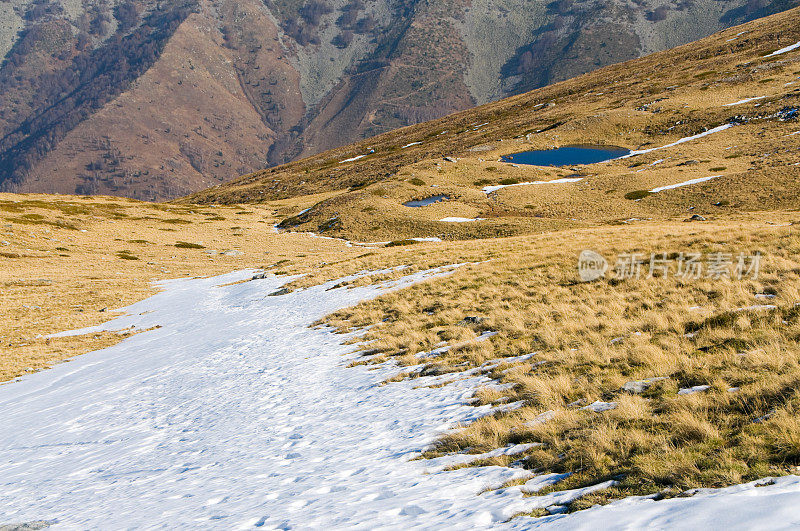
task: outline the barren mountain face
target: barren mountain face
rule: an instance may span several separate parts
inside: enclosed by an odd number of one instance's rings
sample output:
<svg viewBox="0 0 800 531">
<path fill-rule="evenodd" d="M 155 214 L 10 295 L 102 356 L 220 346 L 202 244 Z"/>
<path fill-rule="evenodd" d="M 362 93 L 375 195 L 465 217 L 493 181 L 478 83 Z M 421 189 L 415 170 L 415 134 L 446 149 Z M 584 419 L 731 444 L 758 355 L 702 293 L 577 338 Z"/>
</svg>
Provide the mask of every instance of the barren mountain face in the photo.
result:
<svg viewBox="0 0 800 531">
<path fill-rule="evenodd" d="M 794 6 L 790 0 L 577 1 L 503 0 L 238 0 L 0 0 L 0 189 L 7 191 L 122 195 L 150 201 L 179 197 L 252 171 L 549 84 L 604 66 L 701 38 L 719 29 Z"/>
</svg>

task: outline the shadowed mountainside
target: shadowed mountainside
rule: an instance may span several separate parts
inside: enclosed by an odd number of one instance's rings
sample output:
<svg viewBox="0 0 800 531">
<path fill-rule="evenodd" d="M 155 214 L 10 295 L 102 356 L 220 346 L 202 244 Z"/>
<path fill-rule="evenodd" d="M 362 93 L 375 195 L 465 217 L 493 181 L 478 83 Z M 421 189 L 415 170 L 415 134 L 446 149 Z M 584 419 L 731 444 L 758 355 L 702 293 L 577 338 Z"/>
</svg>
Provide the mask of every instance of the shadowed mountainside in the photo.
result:
<svg viewBox="0 0 800 531">
<path fill-rule="evenodd" d="M 169 199 L 230 180 L 237 176 L 556 82 L 614 63 L 697 39 L 728 26 L 793 6 L 790 0 L 683 0 L 661 4 L 559 0 L 551 3 L 516 0 L 419 0 L 413 2 L 344 0 L 184 0 L 169 3 L 150 0 L 116 0 L 102 3 L 55 0 L 8 0 L 0 2 L 0 142 L 0 190 L 122 195 L 149 200 Z"/>
</svg>

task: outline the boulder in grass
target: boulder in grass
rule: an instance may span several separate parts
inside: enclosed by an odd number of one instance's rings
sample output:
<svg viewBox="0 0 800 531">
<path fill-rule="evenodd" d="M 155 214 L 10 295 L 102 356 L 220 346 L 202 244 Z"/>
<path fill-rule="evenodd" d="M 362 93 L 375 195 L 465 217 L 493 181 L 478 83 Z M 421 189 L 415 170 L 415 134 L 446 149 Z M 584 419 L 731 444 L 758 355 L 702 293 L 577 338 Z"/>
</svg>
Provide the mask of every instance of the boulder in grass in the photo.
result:
<svg viewBox="0 0 800 531">
<path fill-rule="evenodd" d="M 581 410 L 586 410 L 591 411 L 596 413 L 600 413 L 612 410 L 617 408 L 618 404 L 615 402 L 604 402 L 599 400 L 587 406 L 581 408 Z"/>
<path fill-rule="evenodd" d="M 666 380 L 668 377 L 655 377 L 637 381 L 630 381 L 623 385 L 622 390 L 635 394 L 639 394 L 645 391 L 655 383 L 659 381 Z"/>
<path fill-rule="evenodd" d="M 469 326 L 481 324 L 484 320 L 484 317 L 472 316 L 468 316 L 458 323 L 459 326 Z"/>
</svg>

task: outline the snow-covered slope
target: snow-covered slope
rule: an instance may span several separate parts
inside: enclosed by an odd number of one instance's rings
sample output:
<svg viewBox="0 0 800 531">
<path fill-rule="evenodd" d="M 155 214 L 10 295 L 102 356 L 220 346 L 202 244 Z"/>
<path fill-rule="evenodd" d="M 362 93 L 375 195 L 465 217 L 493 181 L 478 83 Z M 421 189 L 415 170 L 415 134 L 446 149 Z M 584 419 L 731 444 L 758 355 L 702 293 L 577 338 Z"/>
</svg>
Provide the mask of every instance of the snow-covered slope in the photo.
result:
<svg viewBox="0 0 800 531">
<path fill-rule="evenodd" d="M 231 284 L 251 277 L 251 270 L 214 278 L 164 282 L 164 292 L 128 308 L 128 313 L 100 329 L 151 329 L 108 349 L 95 352 L 0 388 L 0 523 L 48 520 L 65 529 L 110 528 L 459 528 L 559 526 L 568 527 L 687 527 L 725 521 L 733 527 L 757 524 L 768 506 L 780 517 L 776 527 L 791 525 L 791 510 L 800 500 L 800 479 L 789 478 L 767 487 L 744 486 L 666 502 L 630 500 L 572 515 L 506 521 L 518 512 L 565 503 L 590 489 L 524 498 L 524 486 L 482 492 L 514 477 L 531 477 L 527 486 L 531 491 L 558 480 L 517 469 L 490 467 L 442 471 L 440 462 L 410 461 L 438 435 L 454 425 L 493 412 L 488 406 L 466 406 L 476 387 L 490 381 L 476 371 L 441 387 L 422 386 L 436 378 L 380 385 L 397 367 L 347 367 L 355 357 L 343 337 L 309 325 L 331 311 L 451 271 L 447 268 L 414 274 L 381 286 L 332 289 L 339 281 L 285 295 L 273 295 L 287 279 L 274 278 Z M 516 447 L 494 453 L 515 453 L 526 449 Z"/>
<path fill-rule="evenodd" d="M 445 525 L 456 522 L 468 525 L 498 523 L 520 509 L 521 492 L 476 496 L 485 486 L 499 484 L 523 471 L 497 468 L 425 475 L 426 463 L 408 459 L 449 426 L 490 412 L 489 407 L 473 408 L 464 403 L 484 377 L 477 377 L 438 389 L 418 388 L 419 382 L 378 385 L 398 369 L 347 368 L 353 346 L 342 346 L 343 336 L 307 326 L 330 312 L 443 271 L 414 275 L 390 286 L 332 290 L 326 285 L 282 296 L 268 296 L 287 281 L 275 278 L 219 287 L 252 276 L 251 271 L 210 279 L 181 280 L 164 284 L 164 292 L 129 308 L 129 315 L 107 324 L 110 329 L 162 327 L 133 337 L 112 348 L 90 354 L 0 388 L 0 523 L 54 519 L 68 528 L 210 527 L 227 529 L 260 525 L 313 528 Z"/>
</svg>

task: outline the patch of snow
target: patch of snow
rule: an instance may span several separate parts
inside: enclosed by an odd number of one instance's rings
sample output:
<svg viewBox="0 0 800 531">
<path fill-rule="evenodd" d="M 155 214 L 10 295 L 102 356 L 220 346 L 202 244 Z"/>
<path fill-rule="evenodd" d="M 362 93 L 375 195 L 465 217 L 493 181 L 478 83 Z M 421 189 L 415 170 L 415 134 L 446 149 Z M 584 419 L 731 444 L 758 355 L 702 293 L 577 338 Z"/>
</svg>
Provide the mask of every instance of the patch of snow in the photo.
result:
<svg viewBox="0 0 800 531">
<path fill-rule="evenodd" d="M 496 185 L 484 187 L 482 190 L 484 193 L 489 194 L 501 189 L 510 187 L 534 185 L 553 184 L 562 184 L 575 183 L 583 180 L 583 177 L 576 178 L 572 177 L 568 177 L 566 178 L 561 178 L 548 181 L 538 181 L 519 183 L 507 185 Z"/>
<path fill-rule="evenodd" d="M 497 358 L 487 361 L 482 364 L 482 367 L 492 365 L 496 366 L 505 363 L 515 363 L 519 362 L 526 361 L 534 357 L 538 353 L 534 352 L 527 354 L 518 356 L 501 358 Z"/>
<path fill-rule="evenodd" d="M 570 514 L 549 516 L 535 519 L 527 517 L 517 518 L 510 523 L 509 529 L 545 529 L 549 531 L 562 531 L 605 529 L 675 529 L 682 530 L 705 529 L 785 529 L 794 527 L 797 520 L 797 508 L 800 503 L 800 476 L 787 476 L 778 478 L 766 478 L 745 484 L 719 489 L 697 489 L 688 497 L 679 497 L 657 501 L 650 496 L 632 497 Z"/>
<path fill-rule="evenodd" d="M 431 242 L 435 243 L 442 242 L 441 238 L 435 237 L 423 237 L 421 238 L 411 238 L 411 240 L 418 242 Z"/>
<path fill-rule="evenodd" d="M 721 175 L 715 175 L 706 177 L 698 178 L 675 184 L 660 187 L 650 190 L 651 193 L 656 193 L 677 188 L 709 181 L 716 178 L 723 176 Z"/>
<path fill-rule="evenodd" d="M 438 220 L 442 222 L 455 223 L 464 223 L 478 221 L 482 220 L 484 218 L 473 218 L 453 217 L 449 217 Z"/>
<path fill-rule="evenodd" d="M 519 384 L 511 382 L 509 383 L 502 383 L 504 384 L 497 383 L 491 384 L 484 386 L 485 388 L 497 391 L 504 391 L 512 389 L 518 386 Z"/>
<path fill-rule="evenodd" d="M 554 505 L 567 505 L 588 494 L 615 486 L 618 482 L 613 480 L 609 480 L 598 484 L 577 489 L 562 491 L 557 491 L 546 495 L 529 498 L 535 501 L 536 508 L 545 508 Z M 534 478 L 530 487 L 525 491 L 530 492 L 536 492 L 547 486 L 552 485 L 563 479 L 568 474 L 548 474 L 542 482 L 539 478 Z M 528 487 L 527 482 L 525 487 Z"/>
<path fill-rule="evenodd" d="M 406 149 L 413 146 L 420 145 L 424 142 L 413 142 L 408 144 L 401 147 L 401 149 Z"/>
<path fill-rule="evenodd" d="M 766 304 L 762 305 L 753 305 L 734 309 L 734 312 L 754 311 L 769 310 L 773 310 L 777 309 L 777 306 L 772 304 Z"/>
<path fill-rule="evenodd" d="M 733 103 L 725 104 L 726 107 L 735 106 L 748 103 L 753 101 L 757 101 L 766 98 L 766 96 L 758 96 L 760 97 L 756 97 L 746 98 Z"/>
<path fill-rule="evenodd" d="M 484 492 L 486 486 L 531 476 L 529 471 L 500 467 L 483 467 L 428 475 L 425 461 L 412 460 L 444 431 L 499 410 L 489 405 L 473 407 L 466 403 L 478 387 L 493 381 L 479 374 L 439 387 L 419 386 L 420 379 L 381 385 L 399 370 L 395 364 L 349 367 L 359 357 L 345 341 L 358 334 L 335 335 L 326 327 L 309 328 L 315 321 L 339 309 L 453 271 L 449 268 L 422 272 L 372 286 L 333 288 L 344 279 L 274 297 L 268 296 L 296 277 L 271 277 L 245 283 L 258 271 L 244 271 L 213 278 L 184 279 L 160 283 L 163 292 L 127 308 L 129 313 L 93 330 L 150 329 L 105 350 L 90 353 L 0 388 L 0 425 L 14 428 L 0 431 L 0 521 L 56 520 L 63 528 L 248 528 L 449 527 L 475 528 L 496 525 L 537 505 L 516 488 Z"/>
<path fill-rule="evenodd" d="M 541 443 L 526 443 L 522 444 L 510 445 L 483 453 L 479 454 L 454 454 L 428 460 L 428 464 L 432 466 L 432 470 L 441 470 L 445 468 L 466 464 L 481 460 L 504 456 L 511 456 L 521 454 L 534 447 L 541 446 Z"/>
<path fill-rule="evenodd" d="M 341 164 L 356 161 L 364 158 L 368 155 L 365 154 L 364 155 L 360 155 L 350 158 L 340 161 L 339 164 Z"/>
<path fill-rule="evenodd" d="M 473 340 L 464 341 L 451 345 L 444 345 L 428 352 L 420 352 L 415 355 L 416 358 L 421 359 L 425 359 L 439 356 L 453 349 L 472 344 L 474 342 L 481 342 L 489 339 L 499 333 L 495 331 L 484 331 Z"/>
<path fill-rule="evenodd" d="M 682 388 L 678 391 L 678 395 L 688 395 L 706 391 L 712 387 L 709 385 L 700 385 L 687 388 Z"/>
<path fill-rule="evenodd" d="M 538 425 L 543 424 L 555 418 L 556 414 L 555 410 L 550 410 L 542 413 L 538 415 L 530 421 L 526 423 L 526 426 L 532 427 Z"/>
<path fill-rule="evenodd" d="M 657 165 L 664 162 L 667 159 L 659 159 L 650 164 L 646 167 L 636 171 L 638 172 L 636 173 L 642 172 L 647 170 L 647 168 Z"/>
<path fill-rule="evenodd" d="M 796 49 L 800 48 L 800 42 L 798 42 L 794 44 L 783 48 L 769 54 L 763 57 L 771 57 L 787 53 Z"/>
<path fill-rule="evenodd" d="M 513 411 L 519 409 L 525 405 L 525 401 L 521 400 L 516 402 L 501 405 L 494 408 L 492 414 L 497 413 L 503 413 Z"/>
<path fill-rule="evenodd" d="M 639 155 L 648 153 L 672 147 L 704 137 L 713 134 L 726 130 L 734 126 L 734 124 L 724 124 L 699 134 L 682 138 L 673 143 L 658 147 L 641 150 L 632 151 L 628 154 L 619 158 L 624 159 Z M 615 161 L 620 159 L 611 159 Z"/>
<path fill-rule="evenodd" d="M 739 39 L 737 38 L 749 32 L 745 31 L 742 31 L 735 35 L 731 38 L 727 39 L 726 42 L 730 42 Z"/>
</svg>

